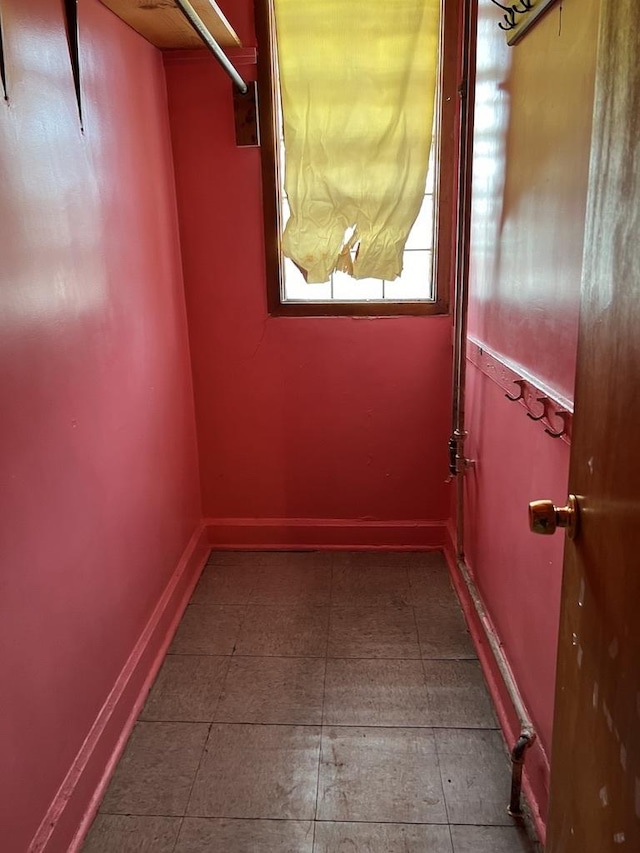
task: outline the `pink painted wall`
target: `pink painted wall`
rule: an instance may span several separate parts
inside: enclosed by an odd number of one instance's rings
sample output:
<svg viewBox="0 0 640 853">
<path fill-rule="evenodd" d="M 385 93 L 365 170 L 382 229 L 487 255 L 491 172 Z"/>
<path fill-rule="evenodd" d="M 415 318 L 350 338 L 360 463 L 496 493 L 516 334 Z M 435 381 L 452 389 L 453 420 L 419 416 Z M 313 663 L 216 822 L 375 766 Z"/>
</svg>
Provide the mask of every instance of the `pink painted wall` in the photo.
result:
<svg viewBox="0 0 640 853">
<path fill-rule="evenodd" d="M 312 519 L 311 527 L 330 519 L 350 519 L 443 521 L 449 517 L 446 446 L 449 430 L 451 323 L 450 317 L 365 319 L 339 318 L 273 318 L 267 314 L 259 149 L 235 147 L 230 81 L 206 54 L 201 60 L 170 59 L 166 63 L 196 405 L 204 514 L 213 519 L 240 519 L 239 531 L 270 519 Z M 222 6 L 247 47 L 255 44 L 250 0 L 228 0 Z M 250 79 L 256 68 L 242 65 L 241 71 Z"/>
<path fill-rule="evenodd" d="M 94 0 L 79 3 L 86 133 L 80 133 L 60 0 L 6 0 L 2 3 L 10 103 L 0 103 L 0 258 L 0 455 L 1 550 L 0 639 L 1 728 L 0 819 L 3 853 L 24 853 L 178 562 L 200 518 L 195 431 L 162 57 Z"/>
<path fill-rule="evenodd" d="M 497 25 L 501 13 L 491 2 L 481 0 L 479 18 L 469 334 L 560 397 L 572 400 L 574 375 L 598 17 L 598 5 L 569 0 L 556 5 L 516 47 L 508 48 Z M 566 498 L 570 447 L 545 435 L 542 427 L 527 419 L 523 408 L 506 400 L 500 388 L 468 362 L 468 451 L 478 464 L 467 480 L 467 558 L 541 739 L 529 764 L 530 781 L 543 816 L 546 812 L 548 767 L 552 725 L 563 544 L 562 535 L 547 539 L 533 536 L 528 530 L 527 503 L 536 498 L 550 498 L 562 504 Z"/>
</svg>

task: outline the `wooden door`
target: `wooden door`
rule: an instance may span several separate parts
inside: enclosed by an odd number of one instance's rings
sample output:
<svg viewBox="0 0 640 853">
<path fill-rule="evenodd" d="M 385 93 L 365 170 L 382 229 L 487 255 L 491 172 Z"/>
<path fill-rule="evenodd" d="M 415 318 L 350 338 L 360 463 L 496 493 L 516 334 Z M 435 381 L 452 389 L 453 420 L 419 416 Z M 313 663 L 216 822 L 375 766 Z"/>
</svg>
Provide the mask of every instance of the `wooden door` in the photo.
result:
<svg viewBox="0 0 640 853">
<path fill-rule="evenodd" d="M 570 491 L 579 496 L 580 528 L 577 538 L 566 542 L 553 747 L 547 853 L 638 853 L 640 849 L 640 3 L 636 0 L 607 0 L 602 4 L 583 277 Z"/>
</svg>

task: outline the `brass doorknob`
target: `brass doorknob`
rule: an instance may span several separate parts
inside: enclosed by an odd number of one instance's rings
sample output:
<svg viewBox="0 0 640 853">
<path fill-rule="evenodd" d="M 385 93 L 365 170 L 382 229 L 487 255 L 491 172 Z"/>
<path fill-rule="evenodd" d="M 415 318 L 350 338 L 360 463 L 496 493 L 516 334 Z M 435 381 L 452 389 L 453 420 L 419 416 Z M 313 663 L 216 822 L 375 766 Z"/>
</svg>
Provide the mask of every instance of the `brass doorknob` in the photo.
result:
<svg viewBox="0 0 640 853">
<path fill-rule="evenodd" d="M 529 523 L 531 531 L 538 534 L 549 535 L 555 533 L 558 527 L 565 528 L 570 539 L 575 538 L 578 527 L 578 502 L 575 495 L 569 495 L 567 505 L 563 507 L 556 507 L 551 500 L 532 501 L 529 505 Z"/>
</svg>

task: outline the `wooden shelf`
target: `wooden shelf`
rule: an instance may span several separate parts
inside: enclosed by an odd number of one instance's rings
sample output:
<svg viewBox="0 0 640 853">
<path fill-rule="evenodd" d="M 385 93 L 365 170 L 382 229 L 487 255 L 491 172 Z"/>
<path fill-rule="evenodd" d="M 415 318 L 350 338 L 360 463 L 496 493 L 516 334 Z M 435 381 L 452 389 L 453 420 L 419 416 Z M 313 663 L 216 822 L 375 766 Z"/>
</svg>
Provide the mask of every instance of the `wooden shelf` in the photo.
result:
<svg viewBox="0 0 640 853">
<path fill-rule="evenodd" d="M 182 13 L 172 0 L 100 0 L 104 5 L 155 46 L 161 49 L 183 49 L 204 47 L 202 42 Z M 191 4 L 221 48 L 242 46 L 240 40 L 228 21 L 214 0 L 190 0 Z"/>
</svg>

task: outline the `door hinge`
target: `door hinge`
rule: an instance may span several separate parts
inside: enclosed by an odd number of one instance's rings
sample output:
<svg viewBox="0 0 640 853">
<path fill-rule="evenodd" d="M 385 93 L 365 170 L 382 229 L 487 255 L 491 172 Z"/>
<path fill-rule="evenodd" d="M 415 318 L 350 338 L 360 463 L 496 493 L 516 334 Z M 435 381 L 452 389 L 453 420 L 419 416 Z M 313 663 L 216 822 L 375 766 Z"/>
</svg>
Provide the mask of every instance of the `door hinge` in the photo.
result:
<svg viewBox="0 0 640 853">
<path fill-rule="evenodd" d="M 449 442 L 449 477 L 446 482 L 451 482 L 455 476 L 464 475 L 466 471 L 475 466 L 475 460 L 467 458 L 464 454 L 464 443 L 467 437 L 468 433 L 464 431 L 455 430 L 451 436 Z"/>
</svg>

